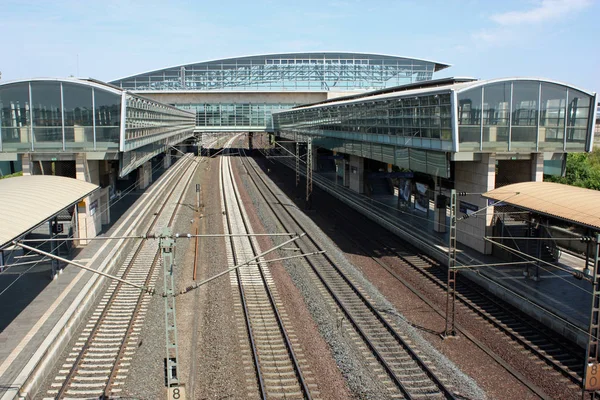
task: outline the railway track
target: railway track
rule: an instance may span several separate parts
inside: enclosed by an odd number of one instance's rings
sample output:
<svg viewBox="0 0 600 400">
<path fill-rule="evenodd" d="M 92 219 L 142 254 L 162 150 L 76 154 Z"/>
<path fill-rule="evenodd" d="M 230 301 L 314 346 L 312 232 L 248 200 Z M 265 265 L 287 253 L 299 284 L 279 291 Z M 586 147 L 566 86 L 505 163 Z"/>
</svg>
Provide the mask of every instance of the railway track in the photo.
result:
<svg viewBox="0 0 600 400">
<path fill-rule="evenodd" d="M 530 317 L 516 308 L 475 285 L 471 284 L 467 285 L 459 280 L 457 286 L 457 312 L 467 313 L 485 319 L 497 333 L 501 332 L 511 339 L 511 343 L 520 351 L 524 350 L 563 376 L 572 384 L 582 386 L 584 350 Z M 398 239 L 390 243 L 388 238 L 384 237 L 376 243 L 365 232 L 358 229 L 356 224 L 343 224 L 344 228 L 337 231 L 362 251 L 391 272 L 397 270 L 381 261 L 380 255 L 389 255 L 399 260 L 401 264 L 417 272 L 445 296 L 447 273 L 447 269 L 431 258 Z M 356 239 L 358 236 L 364 241 L 375 244 L 380 250 L 377 255 L 368 250 Z M 339 210 L 332 210 L 338 221 L 346 221 L 346 215 L 342 215 Z M 279 161 L 291 168 L 294 167 L 283 159 Z M 392 273 L 395 278 L 400 278 Z"/>
<path fill-rule="evenodd" d="M 275 287 L 264 259 L 260 258 L 255 263 L 237 269 L 230 274 L 232 286 L 238 289 L 244 318 L 243 324 L 248 334 L 254 367 L 257 388 L 249 387 L 249 396 L 254 398 L 257 389 L 261 399 L 283 398 L 290 399 L 309 399 L 318 394 L 314 385 L 309 385 L 304 376 L 308 367 L 301 365 L 294 349 L 299 349 L 299 343 L 293 343 L 285 326 L 286 316 L 284 312 Z M 225 149 L 225 154 L 221 159 L 220 181 L 225 233 L 243 236 L 230 237 L 227 243 L 227 257 L 230 265 L 235 265 L 255 257 L 260 253 L 257 241 L 252 236 L 244 236 L 252 233 L 243 205 L 240 200 L 231 165 L 231 158 Z M 231 145 L 232 139 L 227 145 Z"/>
<path fill-rule="evenodd" d="M 502 332 L 516 350 L 522 353 L 526 351 L 535 362 L 549 366 L 543 370 L 549 369 L 555 372 L 558 379 L 565 379 L 566 384 L 573 390 L 578 390 L 582 383 L 584 352 L 580 347 L 551 330 L 511 305 L 497 298 L 483 289 L 471 284 L 467 285 L 459 280 L 457 287 L 458 292 L 457 314 L 472 315 L 476 318 L 481 318 L 488 322 L 491 336 Z M 386 269 L 389 273 L 426 302 L 438 312 L 441 310 L 417 291 L 401 276 L 404 269 L 391 266 L 382 261 L 381 256 L 392 256 L 403 265 L 414 271 L 445 298 L 445 294 L 447 269 L 434 260 L 399 239 L 395 240 L 385 236 L 375 243 L 367 233 L 357 228 L 357 224 L 345 224 L 347 216 L 338 209 L 334 209 L 333 214 L 337 215 L 336 222 L 338 234 L 343 235 L 359 250 Z M 466 331 L 463 332 L 471 341 L 494 359 L 541 398 L 547 398 L 546 394 L 529 379 L 523 375 L 508 362 L 499 357 L 489 348 Z M 362 241 L 376 244 L 377 252 L 367 250 Z M 278 160 L 293 170 L 293 166 L 284 160 Z M 359 237 L 361 241 L 355 240 Z"/>
<path fill-rule="evenodd" d="M 138 289 L 120 282 L 112 281 L 60 368 L 59 372 L 46 393 L 53 398 L 108 398 L 119 394 L 130 367 L 130 363 L 135 350 L 138 346 L 138 339 L 150 299 L 150 295 Z M 149 234 L 173 223 L 176 210 L 196 169 L 196 164 L 191 156 L 185 156 L 168 171 L 157 184 L 163 190 L 155 190 L 149 207 L 159 207 L 146 230 Z M 157 242 L 153 240 L 142 240 L 129 255 L 116 273 L 118 277 L 146 287 L 154 287 L 157 278 L 156 267 L 159 263 Z"/>
<path fill-rule="evenodd" d="M 410 340 L 401 333 L 393 321 L 378 311 L 369 298 L 337 264 L 325 253 L 306 260 L 323 293 L 329 296 L 351 325 L 356 337 L 368 351 L 363 352 L 369 363 L 380 366 L 373 369 L 377 372 L 381 370 L 379 377 L 381 384 L 387 389 L 386 398 L 455 398 L 454 390 L 442 379 L 437 376 L 430 360 L 417 349 L 412 348 Z M 258 188 L 258 192 L 264 197 L 264 204 L 268 205 L 281 226 L 288 231 L 303 231 L 301 224 L 279 201 L 277 196 L 253 164 L 243 157 L 242 162 L 250 178 Z M 295 243 L 303 253 L 322 251 L 317 241 L 308 235 Z"/>
<path fill-rule="evenodd" d="M 467 314 L 484 318 L 496 332 L 502 332 L 510 338 L 513 345 L 526 350 L 561 374 L 574 384 L 581 385 L 583 370 L 584 351 L 573 343 L 568 341 L 514 307 L 473 284 L 465 285 L 464 280 L 457 283 L 457 313 Z M 340 233 L 344 236 L 366 255 L 371 257 L 390 272 L 399 270 L 381 261 L 381 255 L 388 255 L 394 257 L 399 260 L 402 267 L 407 267 L 416 272 L 441 294 L 445 295 L 447 269 L 424 254 L 397 240 L 391 243 L 385 238 L 375 243 L 366 235 L 348 223 Z M 370 251 L 356 239 L 357 237 L 379 248 L 378 254 Z M 341 221 L 342 216 L 338 214 Z"/>
</svg>

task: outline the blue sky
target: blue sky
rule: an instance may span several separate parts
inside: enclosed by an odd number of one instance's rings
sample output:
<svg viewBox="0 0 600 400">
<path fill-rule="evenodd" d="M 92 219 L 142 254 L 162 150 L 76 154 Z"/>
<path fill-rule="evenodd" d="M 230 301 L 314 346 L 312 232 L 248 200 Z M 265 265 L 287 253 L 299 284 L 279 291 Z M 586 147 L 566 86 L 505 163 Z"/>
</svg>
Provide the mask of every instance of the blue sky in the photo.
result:
<svg viewBox="0 0 600 400">
<path fill-rule="evenodd" d="M 483 79 L 513 76 L 535 76 L 563 81 L 591 91 L 600 91 L 600 63 L 595 38 L 597 31 L 595 27 L 600 19 L 600 0 L 438 0 L 311 0 L 295 1 L 279 0 L 225 1 L 107 0 L 103 1 L 79 0 L 36 1 L 32 0 L 0 0 L 1 81 L 42 76 L 62 77 L 72 75 L 90 77 L 106 81 L 164 67 L 207 60 L 253 54 L 323 50 L 368 52 L 424 58 L 453 65 L 436 76 L 471 76 Z"/>
</svg>

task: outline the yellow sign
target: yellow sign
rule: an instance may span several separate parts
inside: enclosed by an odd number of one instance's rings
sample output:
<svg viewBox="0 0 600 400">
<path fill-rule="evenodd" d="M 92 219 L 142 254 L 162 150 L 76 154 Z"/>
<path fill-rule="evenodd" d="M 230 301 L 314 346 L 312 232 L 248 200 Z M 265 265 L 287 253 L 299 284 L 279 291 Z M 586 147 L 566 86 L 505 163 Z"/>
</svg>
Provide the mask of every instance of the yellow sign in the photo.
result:
<svg viewBox="0 0 600 400">
<path fill-rule="evenodd" d="M 168 400 L 186 400 L 186 397 L 185 386 L 181 386 L 172 387 L 168 388 Z"/>
<path fill-rule="evenodd" d="M 600 366 L 597 362 L 587 364 L 586 372 L 585 391 L 595 391 L 600 390 Z"/>
</svg>

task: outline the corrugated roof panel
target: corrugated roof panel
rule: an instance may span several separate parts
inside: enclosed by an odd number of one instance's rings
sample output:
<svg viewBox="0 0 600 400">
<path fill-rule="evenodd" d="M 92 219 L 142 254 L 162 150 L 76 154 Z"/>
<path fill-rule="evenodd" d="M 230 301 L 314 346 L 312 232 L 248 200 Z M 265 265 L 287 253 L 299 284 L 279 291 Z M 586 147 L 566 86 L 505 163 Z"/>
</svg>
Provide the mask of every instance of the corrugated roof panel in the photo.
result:
<svg viewBox="0 0 600 400">
<path fill-rule="evenodd" d="M 67 177 L 40 175 L 38 176 L 26 176 L 4 179 L 0 180 L 0 247 L 22 235 L 53 216 L 62 210 L 82 199 L 98 188 L 98 186 L 87 182 Z"/>
<path fill-rule="evenodd" d="M 549 182 L 522 182 L 501 187 L 485 193 L 481 196 L 535 212 L 551 216 L 596 229 L 600 229 L 600 191 L 593 190 L 567 185 Z"/>
</svg>

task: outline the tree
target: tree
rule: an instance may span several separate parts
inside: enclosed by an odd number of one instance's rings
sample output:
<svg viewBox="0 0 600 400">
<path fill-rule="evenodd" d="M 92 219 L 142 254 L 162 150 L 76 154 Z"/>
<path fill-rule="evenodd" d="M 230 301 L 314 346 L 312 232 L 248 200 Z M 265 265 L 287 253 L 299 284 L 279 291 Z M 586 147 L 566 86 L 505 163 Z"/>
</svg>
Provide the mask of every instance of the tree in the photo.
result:
<svg viewBox="0 0 600 400">
<path fill-rule="evenodd" d="M 566 170 L 565 177 L 549 176 L 544 177 L 546 181 L 556 182 L 576 186 L 597 190 L 600 190 L 600 149 L 594 149 L 593 153 L 570 153 L 567 155 Z"/>
</svg>

